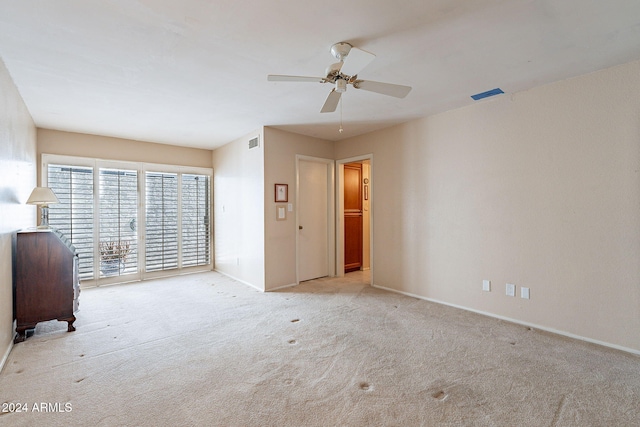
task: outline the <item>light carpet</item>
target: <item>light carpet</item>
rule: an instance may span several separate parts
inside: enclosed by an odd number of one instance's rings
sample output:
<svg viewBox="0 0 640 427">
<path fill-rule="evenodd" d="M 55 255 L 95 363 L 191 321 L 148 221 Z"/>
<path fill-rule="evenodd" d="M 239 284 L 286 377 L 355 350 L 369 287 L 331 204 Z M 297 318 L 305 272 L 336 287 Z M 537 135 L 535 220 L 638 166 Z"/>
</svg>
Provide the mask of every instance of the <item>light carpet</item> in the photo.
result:
<svg viewBox="0 0 640 427">
<path fill-rule="evenodd" d="M 5 410 L 9 403 L 22 405 L 23 412 L 0 412 L 0 425 L 17 426 L 631 426 L 640 425 L 640 358 L 633 355 L 370 287 L 359 275 L 315 280 L 276 292 L 262 293 L 217 273 L 211 272 L 131 284 L 82 290 L 76 332 L 66 333 L 66 322 L 39 323 L 35 335 L 14 347 L 0 376 L 0 400 Z"/>
</svg>

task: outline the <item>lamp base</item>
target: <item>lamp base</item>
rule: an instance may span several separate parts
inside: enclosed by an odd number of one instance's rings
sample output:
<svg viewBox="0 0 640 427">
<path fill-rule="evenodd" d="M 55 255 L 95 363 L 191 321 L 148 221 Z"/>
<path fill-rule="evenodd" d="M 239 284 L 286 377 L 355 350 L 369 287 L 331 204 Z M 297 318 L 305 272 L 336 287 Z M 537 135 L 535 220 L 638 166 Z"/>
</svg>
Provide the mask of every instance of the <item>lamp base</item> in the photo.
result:
<svg viewBox="0 0 640 427">
<path fill-rule="evenodd" d="M 48 220 L 49 216 L 49 209 L 48 205 L 43 205 L 40 207 L 41 211 L 41 218 L 40 225 L 37 226 L 37 229 L 48 229 L 50 228 Z"/>
</svg>

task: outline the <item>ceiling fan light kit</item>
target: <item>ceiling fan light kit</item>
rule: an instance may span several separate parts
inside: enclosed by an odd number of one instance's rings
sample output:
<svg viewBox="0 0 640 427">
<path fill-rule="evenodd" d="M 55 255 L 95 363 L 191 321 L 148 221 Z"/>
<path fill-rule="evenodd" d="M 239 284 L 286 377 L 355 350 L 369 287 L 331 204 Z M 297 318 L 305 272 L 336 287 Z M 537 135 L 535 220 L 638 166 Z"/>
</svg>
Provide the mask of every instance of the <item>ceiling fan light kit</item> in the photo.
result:
<svg viewBox="0 0 640 427">
<path fill-rule="evenodd" d="M 342 93 L 346 92 L 347 85 L 351 84 L 354 88 L 377 93 L 398 98 L 405 98 L 412 89 L 408 86 L 364 80 L 358 78 L 358 73 L 368 65 L 376 56 L 369 52 L 357 48 L 346 42 L 340 42 L 331 46 L 330 52 L 339 62 L 331 65 L 325 70 L 326 77 L 316 77 L 281 75 L 267 75 L 267 81 L 297 82 L 309 82 L 332 83 L 334 87 L 329 94 L 322 108 L 320 113 L 334 112 L 340 100 Z"/>
</svg>

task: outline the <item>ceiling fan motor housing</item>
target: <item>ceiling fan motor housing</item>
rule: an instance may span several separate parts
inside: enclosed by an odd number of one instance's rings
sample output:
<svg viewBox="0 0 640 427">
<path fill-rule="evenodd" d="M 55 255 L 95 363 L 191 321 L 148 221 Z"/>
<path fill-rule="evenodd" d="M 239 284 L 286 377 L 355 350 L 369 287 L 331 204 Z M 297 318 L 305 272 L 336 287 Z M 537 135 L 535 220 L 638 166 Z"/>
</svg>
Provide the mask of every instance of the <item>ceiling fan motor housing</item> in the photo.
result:
<svg viewBox="0 0 640 427">
<path fill-rule="evenodd" d="M 348 43 L 344 42 L 340 42 L 333 45 L 332 45 L 331 49 L 331 53 L 334 57 L 340 61 L 343 61 L 349 53 L 352 47 L 352 45 Z"/>
<path fill-rule="evenodd" d="M 338 63 L 331 64 L 326 70 L 326 77 L 331 81 L 333 81 L 332 77 L 338 76 L 340 72 L 341 68 L 343 64 L 342 62 L 338 62 Z"/>
</svg>

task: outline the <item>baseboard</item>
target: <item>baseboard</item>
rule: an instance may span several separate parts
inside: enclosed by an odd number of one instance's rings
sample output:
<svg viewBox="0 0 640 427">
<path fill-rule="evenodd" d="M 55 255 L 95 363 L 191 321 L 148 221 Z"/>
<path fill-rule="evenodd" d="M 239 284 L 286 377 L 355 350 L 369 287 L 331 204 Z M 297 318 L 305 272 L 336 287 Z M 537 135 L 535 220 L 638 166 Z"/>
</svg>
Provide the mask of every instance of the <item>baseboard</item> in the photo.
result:
<svg viewBox="0 0 640 427">
<path fill-rule="evenodd" d="M 0 361 L 0 373 L 2 373 L 2 371 L 12 349 L 14 344 L 13 345 L 13 340 L 11 340 L 8 347 Z"/>
<path fill-rule="evenodd" d="M 254 285 L 250 283 L 235 277 L 225 272 L 214 269 L 213 271 L 230 278 L 241 283 L 257 290 L 261 292 L 265 292 L 265 290 L 261 289 Z"/>
<path fill-rule="evenodd" d="M 265 290 L 265 292 L 269 292 L 278 290 L 288 288 L 297 286 L 296 282 L 291 284 L 289 284 L 273 288 L 272 288 Z"/>
<path fill-rule="evenodd" d="M 629 353 L 640 356 L 640 350 L 635 349 L 622 346 L 578 335 L 564 331 L 551 328 L 499 315 L 492 313 L 474 309 L 467 307 L 445 302 L 438 300 L 394 289 L 376 285 L 372 285 L 373 287 L 384 290 L 431 302 L 467 311 L 486 316 L 537 329 L 574 339 L 580 340 L 586 342 Z"/>
<path fill-rule="evenodd" d="M 220 271 L 214 269 L 213 271 L 223 275 L 255 289 L 261 292 L 268 292 L 275 291 L 281 289 L 297 286 L 297 284 L 295 283 L 285 285 L 274 288 L 266 289 L 261 289 L 250 283 L 237 278 L 231 275 L 224 272 Z"/>
</svg>

